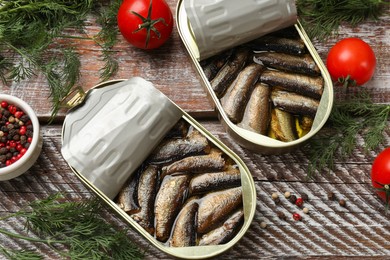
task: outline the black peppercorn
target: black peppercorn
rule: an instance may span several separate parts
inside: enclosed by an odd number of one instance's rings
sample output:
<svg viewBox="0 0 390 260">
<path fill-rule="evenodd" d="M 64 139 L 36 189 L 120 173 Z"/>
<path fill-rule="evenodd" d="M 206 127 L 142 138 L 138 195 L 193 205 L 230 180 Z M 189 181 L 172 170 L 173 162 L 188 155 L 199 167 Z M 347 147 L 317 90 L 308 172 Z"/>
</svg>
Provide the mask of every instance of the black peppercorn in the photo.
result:
<svg viewBox="0 0 390 260">
<path fill-rule="evenodd" d="M 306 193 L 302 193 L 301 196 L 301 198 L 305 201 L 309 201 L 309 197 Z"/>
<path fill-rule="evenodd" d="M 278 213 L 277 211 L 277 215 L 279 219 L 286 220 L 286 216 L 283 212 L 279 211 Z"/>
<path fill-rule="evenodd" d="M 295 204 L 295 203 L 297 199 L 296 195 L 291 195 L 289 199 L 290 202 L 294 204 Z"/>
<path fill-rule="evenodd" d="M 3 147 L 1 148 L 0 149 L 0 155 L 5 155 L 7 152 L 8 151 L 7 148 Z"/>
<path fill-rule="evenodd" d="M 333 200 L 331 201 L 335 200 L 335 194 L 332 192 L 328 192 L 327 196 L 329 200 Z"/>
</svg>

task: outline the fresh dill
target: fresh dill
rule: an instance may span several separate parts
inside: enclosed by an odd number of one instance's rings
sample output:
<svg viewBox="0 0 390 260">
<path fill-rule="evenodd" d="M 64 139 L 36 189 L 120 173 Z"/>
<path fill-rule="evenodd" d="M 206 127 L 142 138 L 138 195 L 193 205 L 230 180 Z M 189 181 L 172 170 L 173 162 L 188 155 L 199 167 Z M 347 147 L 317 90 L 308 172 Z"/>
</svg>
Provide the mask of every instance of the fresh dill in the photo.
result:
<svg viewBox="0 0 390 260">
<path fill-rule="evenodd" d="M 99 8 L 98 17 L 97 22 L 102 28 L 95 38 L 96 42 L 101 46 L 102 50 L 102 58 L 105 64 L 103 68 L 100 69 L 101 80 L 104 81 L 108 79 L 117 72 L 119 66 L 117 61 L 112 54 L 114 53 L 113 48 L 117 41 L 118 28 L 117 27 L 117 19 L 116 19 L 119 8 L 123 0 L 112 0 L 107 8 Z"/>
<path fill-rule="evenodd" d="M 113 47 L 116 42 L 116 35 L 118 31 L 116 27 L 116 12 L 121 1 L 117 0 L 106 1 L 90 0 L 73 1 L 69 0 L 1 0 L 0 5 L 0 78 L 4 85 L 12 81 L 18 82 L 32 77 L 41 72 L 46 78 L 50 89 L 50 97 L 52 101 L 52 120 L 58 112 L 62 101 L 79 80 L 80 74 L 80 57 L 76 50 L 70 47 L 58 48 L 54 51 L 52 47 L 58 38 L 77 38 L 77 35 L 70 35 L 70 32 L 84 33 L 84 24 L 90 14 L 94 14 L 98 16 L 97 22 L 101 25 L 101 30 L 94 40 L 102 49 L 102 60 L 106 63 L 100 72 L 101 80 L 106 80 L 117 72 L 118 65 L 115 59 L 111 56 Z"/>
<path fill-rule="evenodd" d="M 340 25 L 345 22 L 355 26 L 366 20 L 377 20 L 384 12 L 385 8 L 389 8 L 389 2 L 384 0 L 297 0 L 296 4 L 300 21 L 311 39 L 323 40 L 337 31 Z"/>
<path fill-rule="evenodd" d="M 83 201 L 73 202 L 65 201 L 64 197 L 60 194 L 54 194 L 45 199 L 32 202 L 27 208 L 2 218 L 0 220 L 4 221 L 10 218 L 25 218 L 26 233 L 33 232 L 34 236 L 27 236 L 10 232 L 0 228 L 0 233 L 18 239 L 27 240 L 31 242 L 43 243 L 47 245 L 63 258 L 68 259 L 139 259 L 143 259 L 143 253 L 131 241 L 126 234 L 126 230 L 119 231 L 114 229 L 113 226 L 106 222 L 101 215 L 103 207 L 100 201 L 96 198 Z M 4 247 L 0 247 L 0 253 L 12 259 L 43 259 L 43 257 L 32 251 L 20 250 L 9 250 Z"/>
<path fill-rule="evenodd" d="M 340 100 L 335 103 L 326 126 L 330 128 L 326 133 L 323 132 L 316 137 L 312 138 L 307 147 L 310 156 L 310 160 L 308 172 L 308 177 L 311 178 L 316 171 L 318 172 L 327 168 L 333 170 L 336 157 L 346 158 L 351 155 L 358 144 L 357 138 L 360 134 L 364 142 L 363 147 L 365 151 L 375 150 L 384 140 L 384 131 L 388 128 L 390 112 L 390 104 L 377 104 L 373 103 L 369 95 L 365 92 L 358 93 L 346 100 Z"/>
</svg>

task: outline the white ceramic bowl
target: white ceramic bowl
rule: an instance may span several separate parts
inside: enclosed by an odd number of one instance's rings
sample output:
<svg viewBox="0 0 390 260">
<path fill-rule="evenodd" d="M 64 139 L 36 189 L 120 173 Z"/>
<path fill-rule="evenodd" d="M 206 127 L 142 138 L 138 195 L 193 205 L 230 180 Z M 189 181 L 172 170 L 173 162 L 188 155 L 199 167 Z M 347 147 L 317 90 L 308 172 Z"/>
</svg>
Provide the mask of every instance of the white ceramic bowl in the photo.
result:
<svg viewBox="0 0 390 260">
<path fill-rule="evenodd" d="M 9 180 L 13 178 L 17 177 L 26 172 L 36 161 L 41 151 L 42 147 L 42 138 L 40 132 L 40 127 L 38 119 L 35 113 L 31 107 L 27 103 L 20 99 L 16 97 L 10 95 L 4 94 L 0 94 L 0 102 L 5 101 L 18 107 L 26 114 L 30 117 L 33 127 L 33 134 L 32 141 L 29 147 L 24 155 L 18 160 L 12 164 L 6 167 L 0 168 L 0 181 Z"/>
</svg>

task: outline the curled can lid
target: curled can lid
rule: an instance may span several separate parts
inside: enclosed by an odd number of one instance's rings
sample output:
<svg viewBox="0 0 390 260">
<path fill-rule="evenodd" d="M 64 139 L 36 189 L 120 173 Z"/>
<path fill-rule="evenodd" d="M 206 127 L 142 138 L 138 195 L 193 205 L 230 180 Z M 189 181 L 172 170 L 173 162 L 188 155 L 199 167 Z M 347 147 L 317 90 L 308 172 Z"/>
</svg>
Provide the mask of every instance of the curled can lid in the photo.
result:
<svg viewBox="0 0 390 260">
<path fill-rule="evenodd" d="M 226 0 L 184 0 L 185 9 L 199 52 L 199 61 L 223 51 L 255 39 L 268 33 L 291 26 L 297 22 L 297 12 L 295 0 L 264 0 L 260 1 L 246 0 L 242 1 Z"/>
<path fill-rule="evenodd" d="M 139 77 L 135 77 L 125 81 L 88 91 L 85 101 L 80 105 L 72 109 L 65 118 L 63 130 L 63 142 L 61 151 L 64 158 L 68 163 L 73 168 L 108 197 L 112 199 L 117 195 L 126 181 L 142 163 L 161 140 L 183 115 L 182 111 L 172 102 L 149 82 Z"/>
</svg>

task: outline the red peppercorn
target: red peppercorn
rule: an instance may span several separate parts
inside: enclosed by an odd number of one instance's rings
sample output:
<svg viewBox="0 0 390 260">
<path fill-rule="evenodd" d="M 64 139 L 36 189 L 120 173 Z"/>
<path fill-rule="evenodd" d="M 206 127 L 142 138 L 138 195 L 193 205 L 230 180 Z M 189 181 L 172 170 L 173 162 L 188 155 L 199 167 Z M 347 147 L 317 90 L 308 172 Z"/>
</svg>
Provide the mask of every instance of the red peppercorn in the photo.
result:
<svg viewBox="0 0 390 260">
<path fill-rule="evenodd" d="M 28 143 L 31 143 L 32 141 L 32 137 L 28 137 L 27 140 Z"/>
<path fill-rule="evenodd" d="M 6 101 L 2 101 L 1 104 L 2 109 L 3 108 L 7 108 L 8 107 L 8 103 Z"/>
<path fill-rule="evenodd" d="M 298 207 L 302 207 L 304 202 L 302 198 L 297 198 L 295 202 L 295 203 Z"/>
<path fill-rule="evenodd" d="M 300 214 L 298 213 L 294 213 L 293 215 L 293 219 L 297 221 L 300 221 L 302 218 Z"/>
<path fill-rule="evenodd" d="M 25 127 L 24 125 L 20 127 L 19 132 L 20 135 L 25 135 L 27 130 L 26 125 Z"/>
<path fill-rule="evenodd" d="M 21 118 L 19 117 L 23 116 L 24 113 L 21 111 L 16 111 L 15 113 L 15 117 L 17 118 Z"/>
<path fill-rule="evenodd" d="M 8 106 L 8 110 L 11 114 L 15 114 L 17 110 L 16 106 L 12 105 L 10 105 Z"/>
</svg>

